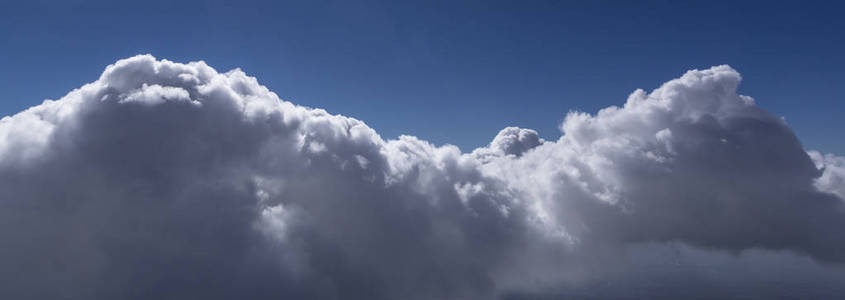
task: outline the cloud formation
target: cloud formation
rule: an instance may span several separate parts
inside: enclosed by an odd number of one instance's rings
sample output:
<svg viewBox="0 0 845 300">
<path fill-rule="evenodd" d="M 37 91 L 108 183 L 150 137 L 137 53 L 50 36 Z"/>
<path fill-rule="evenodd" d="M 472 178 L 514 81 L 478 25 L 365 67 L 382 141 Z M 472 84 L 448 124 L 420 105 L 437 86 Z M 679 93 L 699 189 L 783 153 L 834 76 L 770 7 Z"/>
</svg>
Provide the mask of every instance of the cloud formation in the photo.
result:
<svg viewBox="0 0 845 300">
<path fill-rule="evenodd" d="M 0 240 L 0 294 L 6 298 L 199 298 L 404 299 L 536 299 L 559 296 L 684 296 L 686 292 L 751 292 L 774 295 L 792 287 L 808 288 L 798 295 L 830 296 L 845 293 L 841 262 L 845 259 L 844 158 L 805 151 L 787 123 L 758 107 L 752 98 L 736 94 L 741 76 L 727 65 L 690 71 L 649 93 L 637 89 L 621 107 L 608 107 L 594 115 L 571 111 L 561 125 L 562 136 L 554 141 L 543 140 L 533 129 L 504 128 L 488 146 L 466 153 L 451 145 L 437 146 L 409 135 L 386 141 L 362 121 L 286 102 L 240 70 L 219 73 L 201 61 L 183 64 L 141 55 L 109 65 L 99 79 L 64 96 L 0 120 Z"/>
<path fill-rule="evenodd" d="M 819 190 L 835 194 L 841 199 L 845 199 L 845 157 L 839 157 L 832 154 L 822 154 L 817 151 L 809 151 L 808 153 L 816 165 L 817 168 L 823 170 L 822 175 L 816 179 L 816 186 Z"/>
</svg>

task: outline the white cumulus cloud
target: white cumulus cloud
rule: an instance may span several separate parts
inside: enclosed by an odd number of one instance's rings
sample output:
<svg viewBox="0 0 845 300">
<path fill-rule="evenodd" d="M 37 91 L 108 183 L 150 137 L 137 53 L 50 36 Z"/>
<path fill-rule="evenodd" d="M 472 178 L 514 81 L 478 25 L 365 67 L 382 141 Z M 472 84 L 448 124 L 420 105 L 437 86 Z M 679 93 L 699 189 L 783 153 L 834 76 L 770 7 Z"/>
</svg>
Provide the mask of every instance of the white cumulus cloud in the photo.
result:
<svg viewBox="0 0 845 300">
<path fill-rule="evenodd" d="M 97 81 L 0 121 L 0 240 L 0 294 L 7 298 L 263 298 L 334 299 L 531 299 L 549 297 L 684 297 L 684 290 L 714 297 L 750 293 L 774 296 L 792 288 L 808 288 L 799 296 L 823 297 L 845 293 L 845 270 L 838 266 L 845 259 L 843 158 L 805 150 L 786 123 L 757 106 L 752 98 L 735 93 L 742 77 L 728 65 L 690 71 L 650 92 L 636 90 L 621 107 L 608 107 L 595 114 L 571 111 L 561 125 L 561 137 L 545 141 L 535 130 L 506 127 L 487 146 L 465 154 L 452 145 L 437 146 L 409 135 L 386 141 L 362 121 L 288 103 L 238 69 L 221 74 L 201 61 L 183 64 L 141 55 L 111 64 Z"/>
</svg>

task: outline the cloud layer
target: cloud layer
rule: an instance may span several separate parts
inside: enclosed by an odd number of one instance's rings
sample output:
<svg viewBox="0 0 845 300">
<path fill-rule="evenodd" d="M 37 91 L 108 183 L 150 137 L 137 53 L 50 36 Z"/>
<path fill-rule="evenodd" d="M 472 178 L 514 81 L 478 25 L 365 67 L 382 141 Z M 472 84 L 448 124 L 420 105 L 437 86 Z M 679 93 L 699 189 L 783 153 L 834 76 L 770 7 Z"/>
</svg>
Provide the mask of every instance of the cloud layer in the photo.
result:
<svg viewBox="0 0 845 300">
<path fill-rule="evenodd" d="M 97 81 L 0 121 L 0 240 L 0 294 L 6 298 L 197 298 L 404 299 L 534 299 L 559 296 L 616 297 L 682 297 L 706 293 L 815 296 L 844 295 L 845 223 L 843 207 L 845 158 L 805 151 L 787 123 L 758 107 L 752 98 L 736 94 L 741 76 L 727 65 L 690 71 L 650 92 L 635 90 L 622 107 L 610 107 L 592 114 L 571 111 L 561 125 L 562 136 L 553 142 L 528 129 L 505 127 L 488 146 L 465 154 L 452 145 L 436 146 L 409 135 L 386 141 L 362 121 L 288 103 L 239 70 L 219 73 L 202 62 L 181 64 L 142 55 L 111 64 Z"/>
</svg>

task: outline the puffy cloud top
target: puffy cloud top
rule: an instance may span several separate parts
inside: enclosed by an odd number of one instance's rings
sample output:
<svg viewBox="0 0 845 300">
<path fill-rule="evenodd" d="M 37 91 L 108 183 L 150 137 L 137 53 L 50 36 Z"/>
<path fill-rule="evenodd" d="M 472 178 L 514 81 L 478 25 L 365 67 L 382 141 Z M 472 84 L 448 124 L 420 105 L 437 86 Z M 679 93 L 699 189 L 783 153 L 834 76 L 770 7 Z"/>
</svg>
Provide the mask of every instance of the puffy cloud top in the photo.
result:
<svg viewBox="0 0 845 300">
<path fill-rule="evenodd" d="M 571 111 L 561 125 L 562 135 L 555 141 L 544 141 L 534 130 L 509 127 L 499 132 L 488 146 L 465 154 L 452 145 L 436 146 L 409 135 L 386 141 L 362 121 L 288 103 L 238 69 L 221 74 L 201 61 L 183 64 L 141 55 L 111 64 L 97 81 L 0 121 L 0 237 L 6 245 L 0 251 L 0 294 L 6 298 L 278 298 L 341 299 L 524 298 L 551 296 L 622 297 L 683 296 L 682 290 L 735 293 L 729 287 L 776 295 L 779 287 L 820 287 L 803 295 L 823 297 L 845 292 L 842 270 L 827 264 L 845 261 L 843 158 L 805 151 L 787 124 L 758 107 L 751 98 L 735 93 L 742 77 L 728 66 L 690 71 L 651 92 L 635 90 L 622 107 L 610 107 L 592 114 Z M 724 270 L 718 276 L 704 277 L 701 262 Z M 771 288 L 769 274 L 792 274 L 779 285 Z M 685 268 L 667 269 L 661 265 L 683 261 Z M 664 282 L 670 288 L 652 289 L 646 282 Z M 770 270 L 765 275 L 747 271 L 755 267 Z M 808 284 L 802 278 L 821 278 Z"/>
<path fill-rule="evenodd" d="M 523 153 L 543 143 L 545 141 L 540 138 L 536 131 L 529 129 L 524 129 L 516 127 L 507 127 L 499 132 L 490 144 L 489 148 L 500 151 L 505 154 L 519 156 Z"/>
</svg>

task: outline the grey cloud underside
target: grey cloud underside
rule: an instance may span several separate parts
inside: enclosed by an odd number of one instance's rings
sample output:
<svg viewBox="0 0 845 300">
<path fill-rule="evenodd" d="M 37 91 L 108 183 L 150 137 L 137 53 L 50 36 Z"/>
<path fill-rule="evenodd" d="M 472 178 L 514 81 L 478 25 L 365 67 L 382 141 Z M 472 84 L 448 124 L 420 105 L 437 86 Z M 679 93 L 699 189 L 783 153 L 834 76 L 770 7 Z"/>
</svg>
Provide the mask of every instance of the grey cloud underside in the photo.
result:
<svg viewBox="0 0 845 300">
<path fill-rule="evenodd" d="M 735 94 L 741 76 L 728 66 L 691 71 L 649 93 L 635 90 L 622 107 L 609 107 L 593 115 L 571 111 L 561 126 L 562 136 L 554 141 L 543 140 L 534 130 L 505 127 L 488 146 L 465 154 L 453 146 L 436 146 L 408 135 L 385 141 L 364 122 L 285 102 L 239 70 L 220 73 L 201 62 L 181 64 L 139 55 L 110 65 L 97 81 L 0 121 L 0 240 L 0 294 L 5 298 L 144 298 L 455 299 L 542 299 L 560 296 L 611 297 L 687 297 L 695 295 L 845 296 L 843 206 L 845 158 L 806 151 L 785 122 L 759 108 L 751 98 Z"/>
</svg>

